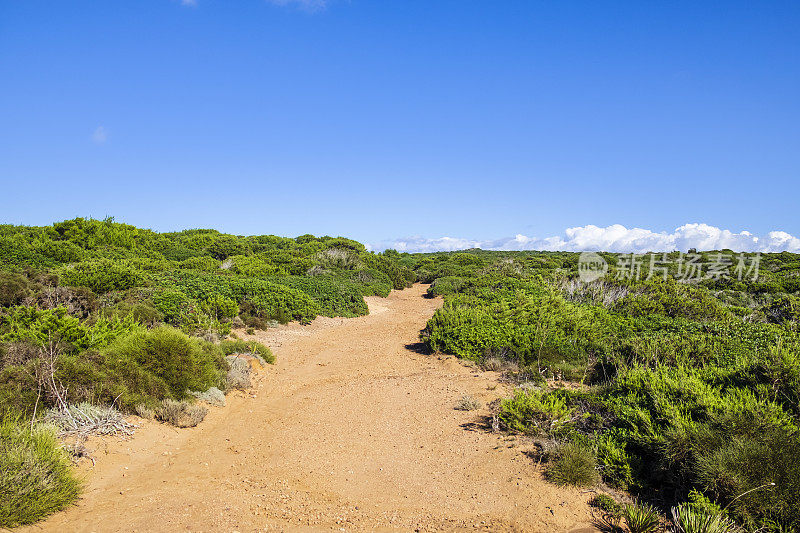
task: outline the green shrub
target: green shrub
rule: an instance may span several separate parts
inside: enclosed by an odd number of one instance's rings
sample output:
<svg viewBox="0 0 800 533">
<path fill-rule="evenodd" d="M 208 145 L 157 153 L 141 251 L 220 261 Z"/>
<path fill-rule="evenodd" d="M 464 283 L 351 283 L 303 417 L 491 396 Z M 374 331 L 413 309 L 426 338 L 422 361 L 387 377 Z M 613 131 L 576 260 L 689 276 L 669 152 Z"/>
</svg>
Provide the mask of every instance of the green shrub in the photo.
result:
<svg viewBox="0 0 800 533">
<path fill-rule="evenodd" d="M 634 484 L 634 472 L 631 463 L 631 458 L 625 449 L 623 444 L 610 433 L 598 435 L 595 441 L 597 448 L 597 456 L 601 466 L 601 470 L 603 481 L 613 487 L 626 490 Z"/>
<path fill-rule="evenodd" d="M 0 271 L 0 307 L 11 307 L 21 305 L 26 298 L 33 293 L 33 287 L 27 278 L 19 274 Z"/>
<path fill-rule="evenodd" d="M 71 471 L 69 461 L 60 447 L 52 430 L 40 427 L 32 429 L 29 422 L 22 422 L 6 417 L 0 421 L 0 527 L 9 528 L 35 522 L 54 512 L 61 510 L 77 499 L 81 489 L 81 483 Z"/>
<path fill-rule="evenodd" d="M 689 502 L 688 503 L 693 509 L 702 513 L 712 515 L 727 515 L 727 510 L 723 508 L 705 495 L 701 493 L 696 489 L 692 489 L 688 495 Z"/>
<path fill-rule="evenodd" d="M 346 278 L 360 291 L 363 296 L 373 296 L 387 297 L 392 289 L 393 285 L 390 279 L 385 273 L 375 269 L 366 268 L 352 271 L 345 274 Z"/>
<path fill-rule="evenodd" d="M 588 502 L 590 506 L 594 507 L 614 517 L 621 517 L 622 515 L 623 506 L 610 496 L 606 494 L 597 494 Z"/>
<path fill-rule="evenodd" d="M 80 287 L 71 288 L 71 287 L 60 286 L 58 287 L 44 287 L 38 290 L 24 301 L 26 305 L 43 309 L 55 309 L 60 307 L 64 307 L 70 315 L 83 319 L 88 318 L 99 309 L 100 303 L 96 294 L 88 288 Z"/>
<path fill-rule="evenodd" d="M 37 345 L 43 345 L 52 340 L 59 341 L 79 350 L 104 347 L 118 338 L 141 329 L 140 325 L 135 322 L 134 316 L 99 318 L 93 324 L 68 314 L 67 309 L 62 307 L 45 310 L 28 307 L 16 307 L 0 317 L 0 341 L 12 342 L 17 341 L 29 341 Z"/>
<path fill-rule="evenodd" d="M 208 344 L 190 337 L 170 327 L 163 326 L 148 331 L 138 332 L 117 341 L 106 349 L 106 357 L 112 361 L 112 366 L 117 367 L 121 365 L 134 365 L 165 383 L 172 397 L 179 399 L 186 398 L 189 390 L 205 390 L 212 386 L 216 386 L 223 382 L 224 366 L 221 352 L 215 352 Z"/>
<path fill-rule="evenodd" d="M 202 256 L 198 257 L 190 257 L 181 261 L 179 264 L 181 269 L 213 272 L 218 271 L 220 267 L 220 261 L 210 256 Z"/>
<path fill-rule="evenodd" d="M 131 302 L 123 301 L 110 308 L 104 309 L 102 313 L 104 317 L 124 319 L 129 317 L 136 323 L 152 327 L 164 321 L 164 315 L 149 302 Z"/>
<path fill-rule="evenodd" d="M 168 321 L 174 324 L 179 324 L 183 322 L 187 314 L 193 313 L 193 301 L 184 293 L 178 290 L 172 289 L 164 289 L 153 294 L 152 301 L 154 306 L 164 317 Z"/>
<path fill-rule="evenodd" d="M 97 293 L 103 293 L 115 290 L 123 290 L 144 284 L 144 278 L 138 270 L 126 267 L 117 262 L 106 259 L 97 259 L 74 264 L 61 270 L 61 279 L 64 284 L 75 287 L 87 287 Z"/>
<path fill-rule="evenodd" d="M 397 257 L 387 251 L 382 254 L 363 256 L 363 261 L 367 267 L 377 270 L 386 274 L 391 281 L 394 289 L 401 290 L 412 285 L 417 278 L 413 271 L 406 267 L 398 264 Z"/>
<path fill-rule="evenodd" d="M 269 255 L 264 254 L 257 256 L 236 256 L 229 259 L 231 266 L 230 268 L 231 272 L 248 277 L 264 278 L 279 275 L 286 275 L 285 271 L 282 267 L 271 262 Z"/>
<path fill-rule="evenodd" d="M 295 320 L 307 322 L 316 317 L 320 311 L 319 304 L 309 296 L 296 289 L 260 279 L 185 271 L 172 271 L 159 276 L 155 280 L 156 284 L 163 288 L 165 303 L 157 302 L 155 294 L 153 298 L 156 305 L 168 318 L 173 311 L 180 317 L 196 314 L 197 310 L 193 308 L 193 302 L 200 302 L 220 296 L 233 300 L 240 306 L 242 314 L 266 320 L 274 319 L 284 322 Z"/>
<path fill-rule="evenodd" d="M 498 417 L 501 425 L 507 429 L 516 431 L 550 436 L 559 434 L 562 429 L 573 413 L 573 409 L 567 406 L 566 397 L 556 392 L 550 393 L 534 390 L 528 390 L 516 389 L 512 398 L 506 399 L 501 402 Z"/>
<path fill-rule="evenodd" d="M 329 248 L 318 253 L 316 257 L 318 264 L 325 268 L 345 270 L 354 270 L 361 264 L 357 253 L 352 250 L 345 248 L 337 248 Z"/>
<path fill-rule="evenodd" d="M 466 285 L 467 281 L 465 278 L 454 276 L 447 276 L 434 279 L 427 291 L 428 297 L 442 296 L 446 294 L 455 294 Z"/>
<path fill-rule="evenodd" d="M 239 314 L 239 308 L 236 302 L 231 299 L 218 294 L 208 298 L 201 303 L 201 309 L 208 314 L 220 319 L 233 318 Z"/>
<path fill-rule="evenodd" d="M 270 280 L 276 284 L 290 287 L 307 295 L 317 303 L 319 308 L 319 313 L 325 316 L 335 317 L 339 316 L 348 317 L 362 316 L 369 312 L 361 290 L 348 281 L 327 276 L 321 277 L 307 277 L 288 276 Z"/>
<path fill-rule="evenodd" d="M 594 486 L 599 480 L 596 460 L 592 451 L 584 445 L 578 443 L 570 442 L 559 446 L 556 450 L 549 454 L 545 472 L 546 478 L 555 484 L 581 487 Z"/>
</svg>

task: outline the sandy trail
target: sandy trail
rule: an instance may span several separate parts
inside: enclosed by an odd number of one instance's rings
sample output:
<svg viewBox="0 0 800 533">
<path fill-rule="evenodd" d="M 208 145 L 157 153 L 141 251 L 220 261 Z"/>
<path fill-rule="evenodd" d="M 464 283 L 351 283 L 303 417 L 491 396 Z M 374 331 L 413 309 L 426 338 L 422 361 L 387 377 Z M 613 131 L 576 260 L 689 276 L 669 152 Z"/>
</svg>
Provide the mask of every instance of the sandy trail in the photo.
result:
<svg viewBox="0 0 800 533">
<path fill-rule="evenodd" d="M 496 387 L 496 374 L 466 368 L 455 360 L 414 352 L 419 331 L 441 302 L 423 298 L 425 287 L 419 285 L 404 291 L 394 291 L 387 299 L 368 298 L 371 315 L 353 319 L 318 318 L 310 327 L 293 324 L 255 335 L 274 349 L 279 362 L 260 374 L 252 392 L 229 394 L 227 407 L 213 410 L 199 427 L 180 430 L 144 420 L 135 437 L 129 441 L 111 440 L 90 442 L 97 464 L 86 464 L 87 490 L 79 504 L 28 530 L 35 531 L 349 531 L 353 530 L 388 531 L 480 530 L 499 531 L 589 531 L 588 494 L 545 484 L 532 460 L 522 452 L 530 447 L 518 438 L 489 433 L 476 425 L 489 410 L 463 412 L 452 409 L 462 395 L 471 394 L 485 404 L 507 392 L 502 385 Z"/>
</svg>

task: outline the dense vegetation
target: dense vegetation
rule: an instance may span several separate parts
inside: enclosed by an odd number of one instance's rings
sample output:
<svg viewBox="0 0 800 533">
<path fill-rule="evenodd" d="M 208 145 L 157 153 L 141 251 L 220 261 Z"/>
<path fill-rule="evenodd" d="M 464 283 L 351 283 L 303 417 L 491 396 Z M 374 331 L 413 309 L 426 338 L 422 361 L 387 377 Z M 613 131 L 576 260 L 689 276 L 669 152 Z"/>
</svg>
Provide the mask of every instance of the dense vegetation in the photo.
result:
<svg viewBox="0 0 800 533">
<path fill-rule="evenodd" d="M 368 313 L 364 295 L 386 296 L 392 288 L 401 289 L 414 282 L 414 274 L 396 253 L 372 254 L 360 243 L 344 238 L 302 236 L 294 239 L 271 236 L 242 237 L 206 230 L 159 233 L 113 222 L 77 218 L 44 227 L 0 226 L 0 421 L 4 462 L 0 490 L 5 506 L 0 508 L 0 527 L 32 522 L 72 501 L 79 490 L 51 433 L 30 423 L 57 409 L 70 421 L 76 405 L 110 406 L 186 426 L 198 423 L 206 409 L 191 404 L 195 398 L 213 398 L 228 387 L 250 383 L 238 358 L 226 358 L 229 354 L 245 352 L 272 364 L 274 357 L 266 346 L 227 338 L 233 327 L 262 328 L 294 320 L 308 323 L 318 315 L 352 317 Z"/>
<path fill-rule="evenodd" d="M 800 531 L 800 255 L 764 254 L 754 275 L 755 258 L 726 251 L 697 254 L 700 275 L 687 275 L 686 256 L 674 253 L 653 262 L 604 253 L 608 274 L 590 282 L 579 280 L 579 254 L 536 252 L 468 252 L 427 254 L 372 253 L 350 239 L 306 236 L 291 239 L 272 236 L 238 237 L 204 229 L 162 234 L 113 222 L 77 219 L 42 227 L 0 226 L 0 429 L 4 460 L 0 488 L 5 507 L 0 508 L 0 527 L 31 522 L 71 502 L 80 489 L 50 431 L 29 423 L 67 405 L 106 405 L 188 426 L 203 418 L 193 398 L 213 395 L 230 387 L 231 353 L 248 352 L 270 363 L 275 359 L 267 347 L 227 337 L 233 327 L 261 328 L 293 320 L 307 322 L 319 315 L 352 317 L 367 313 L 364 295 L 384 296 L 417 280 L 430 283 L 429 296 L 444 295 L 444 302 L 421 335 L 429 347 L 503 371 L 522 385 L 496 409 L 497 422 L 506 430 L 533 435 L 541 443 L 547 478 L 557 483 L 587 485 L 601 481 L 673 514 L 675 522 L 732 519 L 748 529 Z M 620 510 L 627 523 L 652 520 L 647 505 Z M 724 276 L 711 267 L 726 264 Z"/>
<path fill-rule="evenodd" d="M 429 322 L 422 336 L 430 348 L 482 363 L 491 368 L 506 367 L 515 378 L 527 383 L 498 408 L 500 426 L 539 437 L 552 461 L 549 471 L 553 480 L 572 479 L 581 484 L 591 481 L 595 463 L 604 483 L 650 501 L 666 509 L 683 501 L 730 516 L 747 528 L 780 531 L 800 530 L 800 335 L 800 256 L 788 253 L 740 256 L 729 251 L 698 254 L 694 263 L 708 267 L 690 279 L 681 279 L 683 254 L 669 254 L 658 273 L 646 258 L 638 271 L 628 270 L 632 262 L 623 256 L 603 255 L 610 267 L 605 276 L 587 283 L 578 277 L 578 253 L 490 253 L 475 250 L 464 253 L 416 255 L 413 263 L 419 279 L 433 282 L 428 294 L 444 296 L 444 305 Z M 729 259 L 726 275 L 708 275 L 721 254 Z M 748 267 L 743 277 L 736 267 Z M 760 260 L 758 277 L 753 267 Z"/>
</svg>

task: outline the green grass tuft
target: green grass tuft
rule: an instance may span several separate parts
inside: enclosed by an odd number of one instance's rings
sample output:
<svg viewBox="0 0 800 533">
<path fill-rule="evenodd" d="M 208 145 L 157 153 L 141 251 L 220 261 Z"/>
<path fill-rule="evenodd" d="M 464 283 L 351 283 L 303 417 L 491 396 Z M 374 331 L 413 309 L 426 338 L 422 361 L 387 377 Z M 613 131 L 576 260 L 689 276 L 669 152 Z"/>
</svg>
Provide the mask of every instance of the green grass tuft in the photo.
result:
<svg viewBox="0 0 800 533">
<path fill-rule="evenodd" d="M 64 452 L 59 447 L 53 429 L 45 427 L 36 427 L 31 429 L 30 425 L 8 417 L 0 421 L 0 527 L 13 527 L 35 522 L 54 512 L 61 510 L 77 499 L 81 490 L 81 483 L 70 470 L 70 463 Z"/>
<path fill-rule="evenodd" d="M 660 522 L 660 517 L 658 511 L 652 506 L 648 504 L 629 504 L 624 506 L 623 511 L 623 516 L 630 533 L 653 533 L 658 530 Z"/>
<path fill-rule="evenodd" d="M 555 451 L 550 453 L 550 458 L 545 473 L 548 480 L 559 485 L 567 485 L 579 487 L 586 487 L 596 485 L 599 480 L 596 460 L 592 450 L 585 446 L 577 443 L 568 443 L 560 445 Z"/>
</svg>

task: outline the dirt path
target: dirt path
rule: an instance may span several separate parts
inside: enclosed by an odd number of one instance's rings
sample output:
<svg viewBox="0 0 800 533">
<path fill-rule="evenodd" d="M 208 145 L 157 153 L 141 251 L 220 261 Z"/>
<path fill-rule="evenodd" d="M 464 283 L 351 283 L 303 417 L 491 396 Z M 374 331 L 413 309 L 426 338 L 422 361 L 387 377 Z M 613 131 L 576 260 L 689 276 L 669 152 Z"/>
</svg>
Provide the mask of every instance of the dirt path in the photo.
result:
<svg viewBox="0 0 800 533">
<path fill-rule="evenodd" d="M 35 531 L 309 531 L 392 530 L 588 531 L 588 495 L 543 483 L 521 440 L 489 433 L 475 426 L 488 411 L 461 412 L 452 408 L 463 394 L 470 394 L 486 403 L 506 393 L 501 385 L 495 389 L 496 374 L 468 369 L 453 359 L 420 354 L 413 350 L 420 329 L 441 302 L 422 298 L 424 287 L 392 293 L 387 299 L 368 298 L 371 315 L 354 319 L 317 319 L 311 326 L 290 325 L 256 335 L 275 350 L 279 363 L 260 374 L 254 391 L 229 395 L 227 407 L 213 410 L 198 428 L 180 430 L 146 421 L 131 441 L 93 442 L 96 466 L 87 465 L 87 492 L 78 505 L 29 530 Z"/>
</svg>

